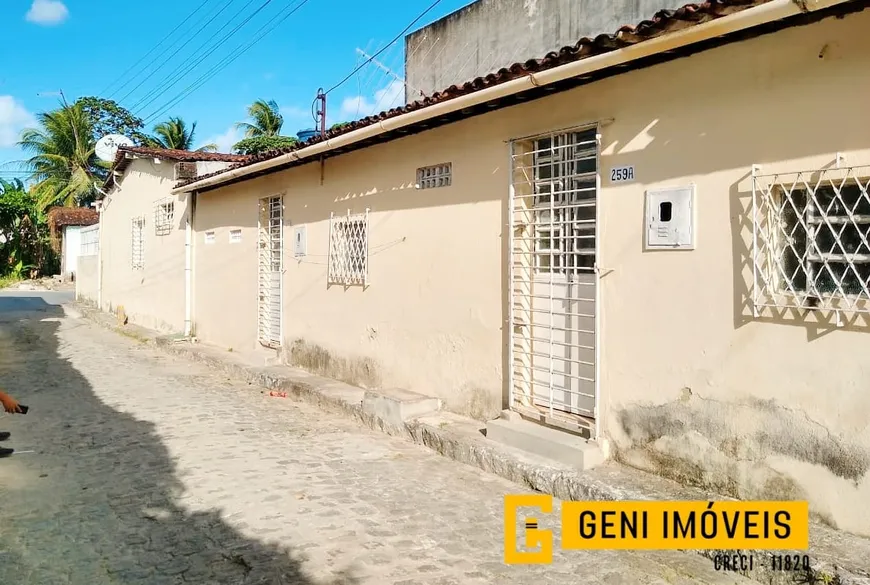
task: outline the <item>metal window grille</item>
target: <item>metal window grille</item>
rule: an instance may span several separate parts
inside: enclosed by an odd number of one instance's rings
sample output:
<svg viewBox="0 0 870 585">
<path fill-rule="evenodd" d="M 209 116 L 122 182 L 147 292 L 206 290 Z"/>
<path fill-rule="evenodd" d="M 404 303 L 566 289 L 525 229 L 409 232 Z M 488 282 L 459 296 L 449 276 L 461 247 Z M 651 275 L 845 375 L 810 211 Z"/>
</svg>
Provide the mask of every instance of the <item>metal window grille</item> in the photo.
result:
<svg viewBox="0 0 870 585">
<path fill-rule="evenodd" d="M 417 170 L 417 187 L 420 189 L 426 189 L 450 186 L 452 181 L 452 163 L 445 163 L 437 165 L 421 168 Z"/>
<path fill-rule="evenodd" d="M 155 203 L 154 216 L 155 234 L 159 236 L 166 235 L 171 233 L 174 219 L 174 201 L 170 198 L 165 198 Z"/>
<path fill-rule="evenodd" d="M 132 218 L 132 256 L 131 261 L 132 269 L 136 270 L 144 269 L 144 234 L 145 220 L 144 216 Z"/>
<path fill-rule="evenodd" d="M 204 243 L 207 244 L 214 244 L 216 240 L 215 233 L 214 231 L 207 231 L 204 235 Z"/>
<path fill-rule="evenodd" d="M 870 193 L 870 166 L 846 167 L 766 175 L 757 173 L 757 167 L 753 167 L 753 241 L 752 246 L 753 282 L 752 303 L 757 317 L 763 307 L 833 310 L 838 311 L 870 312 Z"/>
<path fill-rule="evenodd" d="M 229 235 L 229 243 L 240 243 L 242 240 L 242 232 L 239 228 L 234 230 L 230 230 Z"/>
<path fill-rule="evenodd" d="M 575 274 L 581 271 L 592 271 L 595 261 L 595 240 L 597 173 L 597 144 L 594 133 L 584 138 L 577 133 L 556 135 L 536 140 L 534 146 L 532 171 L 534 196 L 535 268 L 538 273 Z"/>
<path fill-rule="evenodd" d="M 368 210 L 363 214 L 351 215 L 349 210 L 346 216 L 337 217 L 331 214 L 328 269 L 328 284 L 355 285 L 368 286 Z"/>
<path fill-rule="evenodd" d="M 542 416 L 554 424 L 564 424 L 592 434 L 597 414 L 598 376 L 598 342 L 597 203 L 599 182 L 598 163 L 598 128 L 555 133 L 512 142 L 510 211 L 512 232 L 510 247 L 510 314 L 512 337 L 510 347 L 510 387 L 512 408 Z"/>
<path fill-rule="evenodd" d="M 282 340 L 283 268 L 283 197 L 277 196 L 260 199 L 259 205 L 258 236 L 258 335 L 260 343 L 268 347 L 280 347 Z"/>
<path fill-rule="evenodd" d="M 80 256 L 97 256 L 99 249 L 99 224 L 94 224 L 96 225 L 86 227 L 81 230 L 81 245 Z"/>
</svg>

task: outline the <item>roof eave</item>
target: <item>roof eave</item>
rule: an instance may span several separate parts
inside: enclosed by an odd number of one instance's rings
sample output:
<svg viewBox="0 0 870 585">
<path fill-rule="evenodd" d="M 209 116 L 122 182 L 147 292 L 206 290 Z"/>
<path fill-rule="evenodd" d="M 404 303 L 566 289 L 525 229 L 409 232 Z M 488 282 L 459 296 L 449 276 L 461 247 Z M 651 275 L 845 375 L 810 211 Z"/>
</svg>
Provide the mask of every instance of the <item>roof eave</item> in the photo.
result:
<svg viewBox="0 0 870 585">
<path fill-rule="evenodd" d="M 554 84 L 569 78 L 589 75 L 606 69 L 624 66 L 633 61 L 676 50 L 712 39 L 809 12 L 815 12 L 853 1 L 846 0 L 760 0 L 755 4 L 733 6 L 733 12 L 622 47 L 540 71 L 528 73 L 520 77 L 396 116 L 378 120 L 367 126 L 264 160 L 227 169 L 176 187 L 171 192 L 177 194 L 199 190 L 216 188 L 228 182 L 237 182 L 253 174 L 261 175 L 269 170 L 321 156 L 327 156 L 329 152 L 365 140 L 369 140 L 387 132 L 543 86 Z"/>
</svg>

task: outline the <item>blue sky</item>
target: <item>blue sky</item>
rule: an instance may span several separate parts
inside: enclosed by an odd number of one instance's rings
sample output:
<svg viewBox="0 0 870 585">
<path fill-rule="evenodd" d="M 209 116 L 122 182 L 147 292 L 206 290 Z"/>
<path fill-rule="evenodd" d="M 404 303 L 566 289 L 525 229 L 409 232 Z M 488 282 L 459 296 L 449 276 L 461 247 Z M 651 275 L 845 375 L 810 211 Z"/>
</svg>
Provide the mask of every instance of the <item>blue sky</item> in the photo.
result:
<svg viewBox="0 0 870 585">
<path fill-rule="evenodd" d="M 285 135 L 312 126 L 311 105 L 318 87 L 331 88 L 363 61 L 356 51 L 357 47 L 372 54 L 387 44 L 431 4 L 433 0 L 376 0 L 372 2 L 345 0 L 310 0 L 265 36 L 254 34 L 264 26 L 269 28 L 302 0 L 273 0 L 224 42 L 219 42 L 268 0 L 210 0 L 162 45 L 157 44 L 201 5 L 203 0 L 152 0 L 143 3 L 114 0 L 0 0 L 0 22 L 4 22 L 4 41 L 0 46 L 0 177 L 8 177 L 23 155 L 14 145 L 22 128 L 33 126 L 35 113 L 56 107 L 59 95 L 38 95 L 62 90 L 68 101 L 91 94 L 116 100 L 142 118 L 150 118 L 147 128 L 171 115 L 197 122 L 197 143 L 216 142 L 225 150 L 240 137 L 232 128 L 235 122 L 244 120 L 246 106 L 257 98 L 276 99 L 285 117 Z M 402 85 L 371 63 L 328 96 L 329 123 L 351 119 L 398 105 L 403 100 Z M 467 4 L 471 0 L 443 0 L 410 30 L 414 30 Z M 185 92 L 210 69 L 256 39 L 256 44 L 190 94 Z M 399 41 L 377 59 L 400 76 L 403 72 L 403 42 Z M 126 71 L 152 49 L 156 49 L 131 71 Z M 171 103 L 180 93 L 185 95 L 177 104 Z"/>
</svg>

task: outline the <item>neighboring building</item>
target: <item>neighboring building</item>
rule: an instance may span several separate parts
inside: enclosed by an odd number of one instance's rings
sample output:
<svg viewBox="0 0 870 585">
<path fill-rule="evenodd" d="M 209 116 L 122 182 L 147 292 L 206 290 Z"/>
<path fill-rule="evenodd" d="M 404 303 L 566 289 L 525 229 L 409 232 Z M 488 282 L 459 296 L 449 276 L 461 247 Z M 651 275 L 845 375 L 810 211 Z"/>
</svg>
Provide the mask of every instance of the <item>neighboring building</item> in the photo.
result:
<svg viewBox="0 0 870 585">
<path fill-rule="evenodd" d="M 101 199 L 100 242 L 97 271 L 99 286 L 96 302 L 106 311 L 115 311 L 121 305 L 131 322 L 164 332 L 183 332 L 189 323 L 186 288 L 189 282 L 188 244 L 190 235 L 188 231 L 189 207 L 187 197 L 171 194 L 172 186 L 181 179 L 222 169 L 231 164 L 246 160 L 245 156 L 136 147 L 122 147 L 118 152 L 112 171 L 103 188 L 107 195 Z"/>
<path fill-rule="evenodd" d="M 99 219 L 97 211 L 91 208 L 72 207 L 54 207 L 49 210 L 47 215 L 54 251 L 60 256 L 61 276 L 65 279 L 74 279 L 77 271 L 77 262 L 81 247 L 81 229 L 98 223 Z"/>
<path fill-rule="evenodd" d="M 870 71 L 869 1 L 722 0 L 681 8 L 645 25 L 597 37 L 553 55 L 441 93 L 435 98 L 350 124 L 285 152 L 258 155 L 229 169 L 181 182 L 173 194 L 195 200 L 192 315 L 198 339 L 244 352 L 268 346 L 294 365 L 365 387 L 398 387 L 441 398 L 450 410 L 488 421 L 506 407 L 527 419 L 509 434 L 503 421 L 487 422 L 487 437 L 522 437 L 533 421 L 592 438 L 589 444 L 623 463 L 735 497 L 754 499 L 809 499 L 812 511 L 839 528 L 869 536 L 870 394 L 864 390 L 865 357 L 870 350 L 870 237 L 870 147 L 865 124 Z M 153 290 L 141 298 L 143 312 L 167 298 Z M 146 247 L 144 266 L 160 264 Z M 130 234 L 118 232 L 111 241 L 130 242 Z"/>
<path fill-rule="evenodd" d="M 405 62 L 406 102 L 411 102 L 441 90 L 493 72 L 511 63 L 526 61 L 577 43 L 579 39 L 617 30 L 626 23 L 637 23 L 663 9 L 678 8 L 684 4 L 683 0 L 478 0 L 405 37 Z"/>
</svg>

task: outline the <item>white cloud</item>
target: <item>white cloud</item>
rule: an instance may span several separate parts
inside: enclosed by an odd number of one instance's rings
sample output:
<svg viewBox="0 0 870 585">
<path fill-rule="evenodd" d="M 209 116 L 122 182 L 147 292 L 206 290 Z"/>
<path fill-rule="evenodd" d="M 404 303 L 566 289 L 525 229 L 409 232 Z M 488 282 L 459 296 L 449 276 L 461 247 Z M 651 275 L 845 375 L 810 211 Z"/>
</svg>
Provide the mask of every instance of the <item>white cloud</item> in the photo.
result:
<svg viewBox="0 0 870 585">
<path fill-rule="evenodd" d="M 42 25 L 50 26 L 60 24 L 68 18 L 69 12 L 65 4 L 59 0 L 34 0 L 30 8 L 25 17 L 27 21 Z"/>
<path fill-rule="evenodd" d="M 395 80 L 386 87 L 375 92 L 371 100 L 366 96 L 361 95 L 345 98 L 342 102 L 340 111 L 342 120 L 354 120 L 403 105 L 405 94 L 405 86 L 401 81 Z"/>
<path fill-rule="evenodd" d="M 240 131 L 233 126 L 228 129 L 225 133 L 213 136 L 203 141 L 200 146 L 207 144 L 216 144 L 218 148 L 218 152 L 225 153 L 231 153 L 233 145 L 240 141 L 243 137 Z"/>
<path fill-rule="evenodd" d="M 32 114 L 19 102 L 13 96 L 7 95 L 0 95 L 0 148 L 12 147 L 18 142 L 21 132 L 24 128 L 31 127 L 36 125 L 36 121 Z"/>
</svg>

